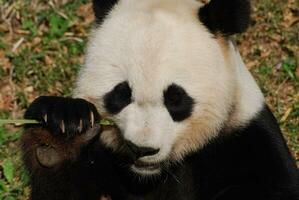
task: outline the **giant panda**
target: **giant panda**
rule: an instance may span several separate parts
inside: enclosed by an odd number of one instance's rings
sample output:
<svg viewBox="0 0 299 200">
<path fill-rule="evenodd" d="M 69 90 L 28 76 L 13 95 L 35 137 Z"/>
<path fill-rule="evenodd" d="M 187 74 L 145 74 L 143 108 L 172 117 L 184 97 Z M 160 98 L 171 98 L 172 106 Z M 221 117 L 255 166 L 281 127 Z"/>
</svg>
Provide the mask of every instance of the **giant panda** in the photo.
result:
<svg viewBox="0 0 299 200">
<path fill-rule="evenodd" d="M 96 23 L 91 34 L 84 64 L 79 73 L 73 98 L 42 96 L 35 100 L 24 114 L 26 118 L 39 120 L 42 124 L 26 126 L 22 139 L 22 149 L 24 162 L 31 175 L 31 200 L 98 200 L 102 199 L 125 200 L 299 200 L 299 179 L 298 170 L 284 140 L 276 120 L 267 106 L 260 90 L 245 66 L 236 47 L 231 39 L 232 35 L 245 31 L 249 22 L 250 4 L 248 0 L 211 0 L 207 5 L 195 0 L 94 0 L 93 4 L 96 18 Z M 113 120 L 115 124 L 111 126 L 100 126 L 98 121 L 105 118 Z"/>
</svg>

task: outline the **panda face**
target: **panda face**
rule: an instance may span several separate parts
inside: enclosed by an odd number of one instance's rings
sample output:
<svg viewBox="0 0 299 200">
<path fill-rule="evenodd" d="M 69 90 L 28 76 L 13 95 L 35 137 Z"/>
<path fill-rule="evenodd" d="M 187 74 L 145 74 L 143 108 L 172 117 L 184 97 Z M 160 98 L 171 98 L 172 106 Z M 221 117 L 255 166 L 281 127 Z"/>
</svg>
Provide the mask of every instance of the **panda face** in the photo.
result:
<svg viewBox="0 0 299 200">
<path fill-rule="evenodd" d="M 134 0 L 124 0 L 117 3 L 100 26 L 94 29 L 90 40 L 85 63 L 79 75 L 76 91 L 76 96 L 87 99 L 96 105 L 101 115 L 110 118 L 115 121 L 120 131 L 121 137 L 139 147 L 155 149 L 155 154 L 146 155 L 139 158 L 131 167 L 133 171 L 141 175 L 148 175 L 159 174 L 163 166 L 167 163 L 180 161 L 186 154 L 201 148 L 219 133 L 229 119 L 230 114 L 238 94 L 236 87 L 236 70 L 233 66 L 225 39 L 214 36 L 198 18 L 198 9 L 204 5 L 194 0 L 155 0 L 146 1 Z M 102 133 L 102 141 L 112 148 L 117 148 L 117 135 L 111 132 Z"/>
</svg>

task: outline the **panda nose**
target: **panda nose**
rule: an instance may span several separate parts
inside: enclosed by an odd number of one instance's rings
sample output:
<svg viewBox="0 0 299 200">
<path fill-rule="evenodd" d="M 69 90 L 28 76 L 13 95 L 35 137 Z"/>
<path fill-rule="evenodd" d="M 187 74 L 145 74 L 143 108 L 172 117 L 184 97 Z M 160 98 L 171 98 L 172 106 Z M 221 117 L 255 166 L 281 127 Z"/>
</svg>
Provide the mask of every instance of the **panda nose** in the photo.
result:
<svg viewBox="0 0 299 200">
<path fill-rule="evenodd" d="M 138 146 L 133 143 L 129 141 L 128 140 L 127 144 L 129 148 L 136 156 L 136 157 L 141 158 L 139 157 L 151 156 L 157 154 L 160 150 L 161 149 L 156 149 L 149 147 L 142 147 Z"/>
</svg>

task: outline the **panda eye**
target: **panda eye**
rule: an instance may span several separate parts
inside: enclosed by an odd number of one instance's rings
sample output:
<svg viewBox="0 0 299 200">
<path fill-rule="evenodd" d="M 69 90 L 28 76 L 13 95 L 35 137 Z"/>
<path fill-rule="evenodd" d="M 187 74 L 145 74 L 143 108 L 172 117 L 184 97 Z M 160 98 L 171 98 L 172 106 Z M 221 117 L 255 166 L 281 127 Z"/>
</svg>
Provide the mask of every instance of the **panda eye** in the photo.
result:
<svg viewBox="0 0 299 200">
<path fill-rule="evenodd" d="M 132 90 L 131 89 L 128 83 L 129 82 L 122 82 L 114 87 L 111 91 L 104 96 L 104 105 L 107 111 L 111 113 L 112 114 L 116 114 L 118 113 L 124 108 L 131 103 Z"/>
<path fill-rule="evenodd" d="M 194 102 L 193 100 L 186 92 L 183 88 L 175 84 L 171 84 L 164 92 L 164 104 L 168 110 L 171 116 L 174 121 L 182 121 L 190 116 L 191 116 Z"/>
</svg>

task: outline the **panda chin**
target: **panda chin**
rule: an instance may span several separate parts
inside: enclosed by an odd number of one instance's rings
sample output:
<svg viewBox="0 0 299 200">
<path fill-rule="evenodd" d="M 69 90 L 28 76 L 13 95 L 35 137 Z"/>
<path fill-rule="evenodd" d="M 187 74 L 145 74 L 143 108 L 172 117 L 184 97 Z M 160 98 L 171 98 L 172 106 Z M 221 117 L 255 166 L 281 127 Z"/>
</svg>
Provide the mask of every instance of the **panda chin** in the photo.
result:
<svg viewBox="0 0 299 200">
<path fill-rule="evenodd" d="M 151 176 L 158 175 L 162 172 L 161 165 L 160 163 L 152 163 L 140 161 L 136 161 L 131 167 L 131 170 L 136 173 L 143 176 Z"/>
</svg>

